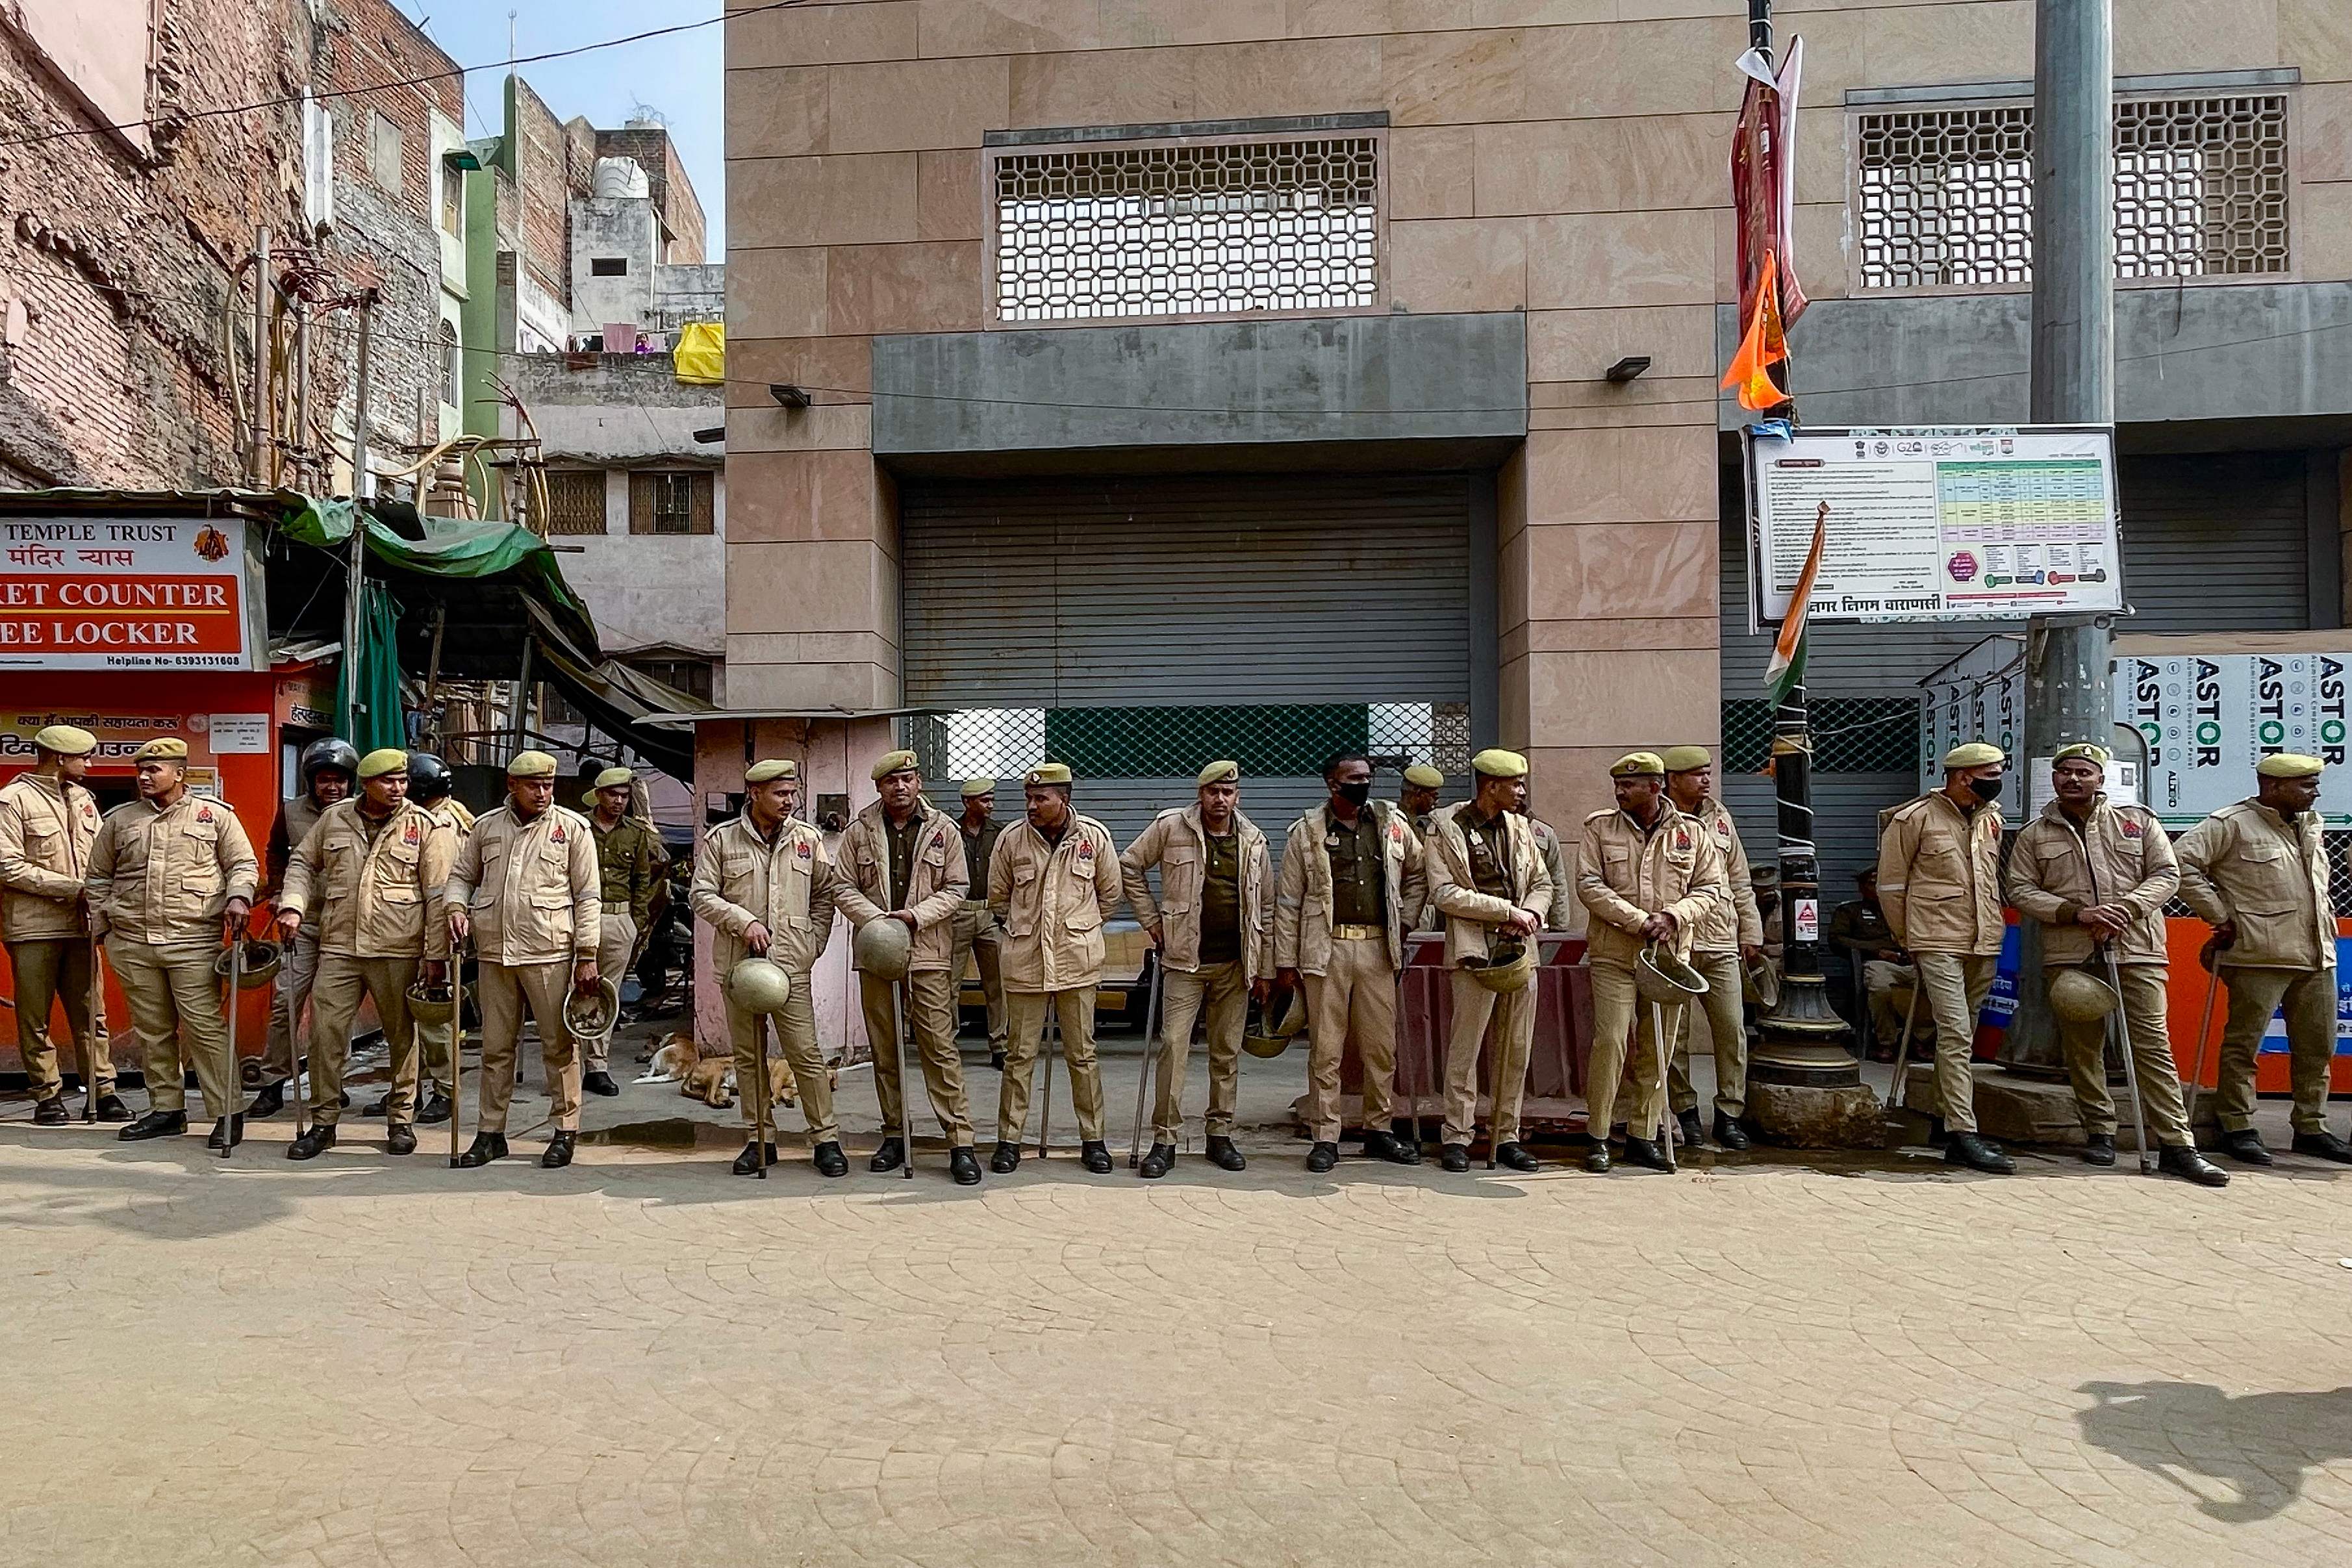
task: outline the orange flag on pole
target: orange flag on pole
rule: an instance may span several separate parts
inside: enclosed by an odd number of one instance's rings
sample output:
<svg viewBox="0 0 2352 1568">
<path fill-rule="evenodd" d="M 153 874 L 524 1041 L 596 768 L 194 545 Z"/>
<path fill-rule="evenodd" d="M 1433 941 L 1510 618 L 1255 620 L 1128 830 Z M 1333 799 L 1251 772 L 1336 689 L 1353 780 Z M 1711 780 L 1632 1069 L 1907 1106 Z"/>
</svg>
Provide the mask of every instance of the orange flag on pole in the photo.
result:
<svg viewBox="0 0 2352 1568">
<path fill-rule="evenodd" d="M 1789 358 L 1780 310 L 1776 258 L 1773 251 L 1765 251 L 1753 308 L 1738 349 L 1719 384 L 1723 390 L 1736 390 L 1740 406 L 1756 412 L 1770 409 L 1788 400 L 1769 374 L 1769 367 Z"/>
</svg>

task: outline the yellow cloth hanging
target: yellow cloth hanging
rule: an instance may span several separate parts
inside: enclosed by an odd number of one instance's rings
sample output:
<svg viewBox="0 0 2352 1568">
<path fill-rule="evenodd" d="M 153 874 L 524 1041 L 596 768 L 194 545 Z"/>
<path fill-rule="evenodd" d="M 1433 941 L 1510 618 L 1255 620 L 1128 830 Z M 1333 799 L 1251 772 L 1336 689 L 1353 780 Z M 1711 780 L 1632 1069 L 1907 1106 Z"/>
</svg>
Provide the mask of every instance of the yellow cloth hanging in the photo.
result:
<svg viewBox="0 0 2352 1568">
<path fill-rule="evenodd" d="M 679 384 L 716 386 L 725 384 L 725 350 L 723 324 L 716 322 L 691 322 L 681 326 L 674 352 L 675 376 Z"/>
</svg>

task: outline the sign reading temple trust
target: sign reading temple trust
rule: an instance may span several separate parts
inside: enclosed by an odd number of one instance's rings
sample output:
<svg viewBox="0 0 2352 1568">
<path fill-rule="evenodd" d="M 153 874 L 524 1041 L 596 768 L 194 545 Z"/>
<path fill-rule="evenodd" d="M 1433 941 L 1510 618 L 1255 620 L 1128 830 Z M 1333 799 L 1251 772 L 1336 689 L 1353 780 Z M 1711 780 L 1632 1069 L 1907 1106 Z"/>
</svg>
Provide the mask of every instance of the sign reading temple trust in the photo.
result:
<svg viewBox="0 0 2352 1568">
<path fill-rule="evenodd" d="M 247 555 L 247 522 L 238 517 L 146 517 L 62 516 L 0 521 L 0 668 L 37 667 L 48 669 L 250 669 L 264 646 Z"/>
<path fill-rule="evenodd" d="M 1765 426 L 1746 436 L 1751 626 L 1780 622 L 1811 545 L 1817 517 L 1824 523 L 1824 555 L 1811 597 L 1809 617 L 1814 623 L 1969 620 L 2119 611 L 2123 605 L 2112 431 L 2099 426 L 1843 428 Z"/>
</svg>

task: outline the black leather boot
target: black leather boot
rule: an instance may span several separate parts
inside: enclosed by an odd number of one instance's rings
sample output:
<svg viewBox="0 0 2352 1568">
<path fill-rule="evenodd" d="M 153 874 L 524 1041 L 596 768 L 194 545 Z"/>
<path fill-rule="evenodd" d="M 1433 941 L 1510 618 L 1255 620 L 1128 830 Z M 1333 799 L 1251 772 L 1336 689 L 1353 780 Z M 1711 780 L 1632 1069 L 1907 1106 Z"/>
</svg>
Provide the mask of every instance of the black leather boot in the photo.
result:
<svg viewBox="0 0 2352 1568">
<path fill-rule="evenodd" d="M 417 1113 L 415 1121 L 420 1125 L 436 1125 L 448 1121 L 452 1113 L 451 1100 L 436 1088 Z"/>
<path fill-rule="evenodd" d="M 906 1160 L 906 1149 L 903 1141 L 897 1135 L 885 1135 L 868 1163 L 869 1173 L 879 1173 L 897 1170 Z"/>
<path fill-rule="evenodd" d="M 2168 1145 L 2160 1147 L 2158 1153 L 2158 1171 L 2164 1173 L 2178 1176 L 2198 1184 L 2214 1187 L 2227 1186 L 2230 1180 L 2229 1173 L 2206 1160 L 2193 1145 Z"/>
<path fill-rule="evenodd" d="M 2112 1167 L 2116 1162 L 2116 1148 L 2114 1135 L 2106 1133 L 2090 1133 L 2080 1155 L 2084 1163 L 2101 1167 Z"/>
<path fill-rule="evenodd" d="M 577 1139 L 577 1131 L 559 1130 L 552 1134 L 540 1162 L 541 1167 L 548 1169 L 559 1169 L 566 1167 L 572 1163 Z"/>
<path fill-rule="evenodd" d="M 2316 1132 L 2294 1134 L 2290 1144 L 2291 1152 L 2335 1163 L 2352 1164 L 2352 1144 L 2332 1133 L 2323 1130 Z"/>
<path fill-rule="evenodd" d="M 813 1151 L 813 1163 L 820 1175 L 828 1178 L 845 1177 L 848 1172 L 847 1158 L 837 1142 L 828 1141 L 817 1144 Z"/>
<path fill-rule="evenodd" d="M 36 1102 L 32 1121 L 35 1125 L 45 1126 L 67 1125 L 72 1119 L 66 1107 L 61 1091 Z"/>
<path fill-rule="evenodd" d="M 264 1085 L 258 1089 L 244 1114 L 254 1119 L 263 1119 L 276 1114 L 283 1109 L 289 1087 L 289 1080 L 282 1079 Z"/>
<path fill-rule="evenodd" d="M 1095 1141 L 1082 1142 L 1082 1162 L 1085 1169 L 1091 1173 L 1110 1173 L 1114 1168 L 1114 1163 L 1104 1142 Z"/>
<path fill-rule="evenodd" d="M 1995 1144 L 1973 1131 L 1952 1131 L 1945 1156 L 1946 1162 L 1963 1165 L 1984 1173 L 2008 1174 L 2015 1172 L 2014 1161 Z"/>
<path fill-rule="evenodd" d="M 1177 1157 L 1177 1151 L 1172 1144 L 1154 1142 L 1143 1157 L 1139 1167 L 1139 1173 L 1142 1179 L 1156 1180 L 1167 1176 Z"/>
<path fill-rule="evenodd" d="M 466 1152 L 457 1157 L 453 1163 L 457 1168 L 478 1168 L 494 1161 L 507 1158 L 509 1152 L 507 1139 L 502 1132 L 479 1131 Z"/>
<path fill-rule="evenodd" d="M 1418 1134 L 1418 1123 L 1413 1118 L 1393 1118 L 1391 1124 L 1390 1134 L 1399 1147 L 1409 1152 L 1412 1159 L 1401 1163 L 1419 1163 L 1423 1153 Z"/>
<path fill-rule="evenodd" d="M 370 1101 L 361 1110 L 360 1114 L 369 1118 L 386 1117 L 389 1111 L 391 1095 L 388 1089 L 385 1093 Z"/>
<path fill-rule="evenodd" d="M 1466 1173 L 1470 1167 L 1469 1146 L 1459 1143 L 1445 1143 L 1441 1146 L 1440 1162 L 1441 1167 L 1444 1172 L 1456 1173 Z"/>
<path fill-rule="evenodd" d="M 244 1142 L 242 1113 L 224 1117 L 217 1121 L 206 1142 L 208 1149 L 216 1152 L 225 1152 Z"/>
<path fill-rule="evenodd" d="M 1669 1172 L 1674 1169 L 1664 1152 L 1655 1141 L 1633 1136 L 1629 1132 L 1624 1141 L 1622 1158 L 1624 1163 L 1661 1172 Z"/>
<path fill-rule="evenodd" d="M 388 1125 L 386 1142 L 387 1153 L 396 1156 L 404 1156 L 413 1153 L 417 1146 L 416 1135 L 411 1123 L 395 1122 Z"/>
<path fill-rule="evenodd" d="M 337 1140 L 337 1126 L 331 1123 L 314 1123 L 309 1131 L 299 1136 L 289 1145 L 287 1158 L 291 1161 L 310 1161 L 335 1146 Z"/>
<path fill-rule="evenodd" d="M 1417 1146 L 1411 1149 L 1398 1142 L 1392 1133 L 1381 1131 L 1367 1132 L 1362 1152 L 1366 1157 L 1399 1164 L 1410 1165 L 1421 1163 Z"/>
<path fill-rule="evenodd" d="M 131 1115 L 127 1106 L 117 1094 L 110 1092 L 100 1095 L 94 1119 L 100 1123 L 122 1123 L 131 1121 Z"/>
<path fill-rule="evenodd" d="M 2217 1151 L 2242 1163 L 2267 1167 L 2274 1163 L 2274 1158 L 2265 1146 L 2258 1131 L 2250 1128 L 2235 1131 L 2223 1131 L 2215 1145 Z"/>
<path fill-rule="evenodd" d="M 1211 1135 L 1205 1141 L 1204 1156 L 1209 1162 L 1228 1172 L 1239 1172 L 1246 1168 L 1246 1159 L 1234 1144 L 1230 1137 Z"/>
<path fill-rule="evenodd" d="M 971 1185 L 980 1184 L 982 1178 L 981 1168 L 972 1146 L 954 1146 L 950 1151 L 950 1170 L 956 1184 Z"/>
<path fill-rule="evenodd" d="M 746 1146 L 732 1163 L 731 1171 L 735 1175 L 749 1176 L 755 1175 L 762 1163 L 761 1157 L 762 1146 L 756 1142 L 747 1142 Z M 777 1146 L 772 1142 L 764 1144 L 765 1164 L 772 1166 L 778 1163 Z"/>
<path fill-rule="evenodd" d="M 182 1134 L 186 1131 L 186 1117 L 184 1110 L 151 1110 L 120 1130 L 117 1135 L 120 1141 L 135 1142 Z"/>
<path fill-rule="evenodd" d="M 1594 1173 L 1607 1173 L 1612 1168 L 1612 1162 L 1606 1142 L 1594 1142 L 1584 1159 L 1584 1169 Z"/>
<path fill-rule="evenodd" d="M 990 1163 L 991 1172 L 1000 1174 L 1010 1173 L 1016 1170 L 1021 1161 L 1021 1148 L 1017 1143 L 999 1141 L 995 1145 Z"/>
<path fill-rule="evenodd" d="M 1517 1142 L 1506 1142 L 1496 1147 L 1495 1153 L 1497 1163 L 1507 1168 L 1525 1173 L 1539 1170 L 1539 1163 Z"/>
<path fill-rule="evenodd" d="M 583 1088 L 585 1092 L 604 1097 L 617 1097 L 623 1091 L 608 1071 L 597 1070 L 586 1073 L 583 1079 Z"/>
<path fill-rule="evenodd" d="M 1332 1170 L 1338 1162 L 1339 1154 L 1338 1145 L 1333 1142 L 1318 1142 L 1312 1144 L 1304 1165 L 1309 1173 L 1325 1173 Z"/>
<path fill-rule="evenodd" d="M 1704 1141 L 1699 1113 L 1695 1108 L 1676 1112 L 1679 1136 L 1682 1143 L 1686 1146 L 1696 1146 Z"/>
<path fill-rule="evenodd" d="M 1751 1145 L 1750 1138 L 1738 1120 L 1717 1113 L 1713 1121 L 1712 1133 L 1713 1141 L 1723 1149 L 1736 1152 L 1748 1150 Z"/>
</svg>

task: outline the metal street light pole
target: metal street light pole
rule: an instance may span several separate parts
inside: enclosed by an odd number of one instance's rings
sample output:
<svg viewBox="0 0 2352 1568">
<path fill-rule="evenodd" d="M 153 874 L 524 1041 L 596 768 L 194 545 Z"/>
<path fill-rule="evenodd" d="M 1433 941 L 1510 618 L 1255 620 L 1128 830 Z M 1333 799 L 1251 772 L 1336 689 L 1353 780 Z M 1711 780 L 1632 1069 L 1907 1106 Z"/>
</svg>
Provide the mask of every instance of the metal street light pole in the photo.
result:
<svg viewBox="0 0 2352 1568">
<path fill-rule="evenodd" d="M 2033 424 L 2112 425 L 2114 420 L 2114 304 L 2111 0 L 2037 0 L 2030 416 Z M 2033 786 L 2032 776 L 2060 746 L 2080 741 L 2110 745 L 2113 733 L 2109 632 L 2104 617 L 2036 617 L 2027 638 L 2026 754 L 2012 770 L 2021 811 Z M 2028 921 L 2021 926 L 2019 1002 L 1999 1060 L 2004 1068 L 2031 1076 L 2057 1078 L 2064 1073 L 2055 1034 L 2042 994 L 2039 931 Z"/>
</svg>

